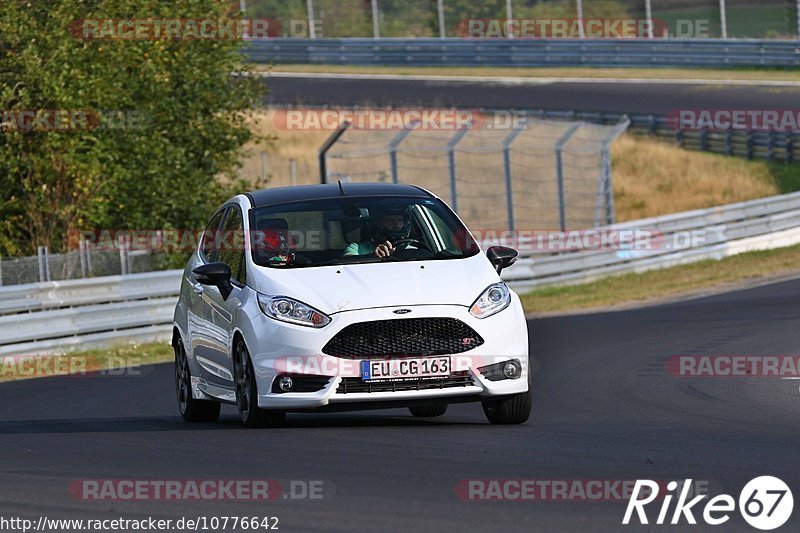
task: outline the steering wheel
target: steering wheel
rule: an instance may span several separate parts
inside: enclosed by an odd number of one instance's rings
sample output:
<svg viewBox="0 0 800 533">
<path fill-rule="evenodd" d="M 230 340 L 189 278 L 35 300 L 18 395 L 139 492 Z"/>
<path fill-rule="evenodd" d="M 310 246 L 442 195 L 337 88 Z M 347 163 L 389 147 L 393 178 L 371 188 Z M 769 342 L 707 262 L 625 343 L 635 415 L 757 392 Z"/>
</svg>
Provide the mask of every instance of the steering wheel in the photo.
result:
<svg viewBox="0 0 800 533">
<path fill-rule="evenodd" d="M 414 244 L 426 249 L 430 249 L 421 240 L 409 238 L 401 239 L 394 243 L 394 247 L 395 251 L 403 250 L 407 248 L 411 245 Z"/>
</svg>

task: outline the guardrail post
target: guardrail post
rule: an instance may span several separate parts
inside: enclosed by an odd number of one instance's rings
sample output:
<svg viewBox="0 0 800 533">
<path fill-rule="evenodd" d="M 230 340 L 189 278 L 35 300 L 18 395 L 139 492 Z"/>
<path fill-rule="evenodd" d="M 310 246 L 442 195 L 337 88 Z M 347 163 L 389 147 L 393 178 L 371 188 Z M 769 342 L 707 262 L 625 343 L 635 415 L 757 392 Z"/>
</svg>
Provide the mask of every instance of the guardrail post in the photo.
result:
<svg viewBox="0 0 800 533">
<path fill-rule="evenodd" d="M 708 132 L 706 129 L 702 129 L 699 134 L 699 147 L 701 151 L 707 151 L 708 149 L 708 145 L 707 141 L 708 137 Z"/>
<path fill-rule="evenodd" d="M 527 119 L 520 119 L 519 123 L 515 125 L 513 129 L 503 140 L 503 150 L 504 170 L 506 193 L 506 206 L 508 218 L 508 227 L 509 231 L 515 231 L 515 222 L 513 192 L 513 179 L 511 165 L 510 149 L 511 145 L 519 134 L 527 127 Z"/>
<path fill-rule="evenodd" d="M 420 122 L 416 121 L 413 121 L 402 129 L 392 140 L 389 145 L 390 165 L 392 180 L 393 183 L 399 183 L 398 165 L 397 158 L 397 150 L 401 142 L 412 132 L 414 127 Z"/>
<path fill-rule="evenodd" d="M 458 213 L 457 180 L 457 176 L 455 156 L 455 147 L 463 138 L 472 127 L 471 121 L 467 126 L 462 127 L 447 143 L 448 165 L 450 182 L 451 204 L 452 210 Z"/>
<path fill-rule="evenodd" d="M 330 149 L 339 139 L 350 126 L 350 122 L 345 121 L 336 132 L 333 133 L 325 142 L 319 150 L 318 155 L 320 170 L 320 182 L 323 184 L 327 183 L 327 168 L 326 159 L 327 153 Z"/>
<path fill-rule="evenodd" d="M 746 131 L 746 144 L 747 158 L 748 160 L 753 158 L 754 146 L 753 131 Z"/>
<path fill-rule="evenodd" d="M 732 155 L 733 153 L 732 142 L 732 138 L 733 134 L 731 129 L 727 129 L 729 130 L 726 130 L 725 141 L 725 154 L 728 155 Z"/>
<path fill-rule="evenodd" d="M 0 256 L 0 287 L 4 286 L 3 285 L 2 265 L 2 256 Z"/>
<path fill-rule="evenodd" d="M 566 210 L 564 184 L 563 161 L 563 148 L 566 143 L 572 136 L 583 124 L 579 122 L 570 126 L 557 142 L 555 146 L 556 164 L 556 173 L 558 193 L 559 220 L 560 230 L 565 232 L 566 228 Z"/>
<path fill-rule="evenodd" d="M 786 161 L 790 164 L 794 162 L 794 134 L 793 130 L 786 133 Z M 2 282 L 0 278 L 0 286 Z M 797 1 L 800 2 L 800 0 Z"/>
</svg>

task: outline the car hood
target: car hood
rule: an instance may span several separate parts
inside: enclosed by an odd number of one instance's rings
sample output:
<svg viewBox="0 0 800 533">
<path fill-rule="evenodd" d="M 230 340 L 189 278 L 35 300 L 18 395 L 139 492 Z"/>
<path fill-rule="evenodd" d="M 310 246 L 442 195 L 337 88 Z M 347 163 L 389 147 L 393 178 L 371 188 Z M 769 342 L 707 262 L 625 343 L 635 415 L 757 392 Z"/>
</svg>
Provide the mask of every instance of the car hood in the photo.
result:
<svg viewBox="0 0 800 533">
<path fill-rule="evenodd" d="M 377 307 L 408 306 L 432 304 L 470 306 L 487 286 L 501 280 L 484 254 L 478 254 L 469 258 L 457 259 L 341 265 L 337 266 L 288 269 L 257 267 L 257 275 L 251 282 L 254 289 L 263 294 L 288 296 L 308 304 L 327 314 Z"/>
</svg>

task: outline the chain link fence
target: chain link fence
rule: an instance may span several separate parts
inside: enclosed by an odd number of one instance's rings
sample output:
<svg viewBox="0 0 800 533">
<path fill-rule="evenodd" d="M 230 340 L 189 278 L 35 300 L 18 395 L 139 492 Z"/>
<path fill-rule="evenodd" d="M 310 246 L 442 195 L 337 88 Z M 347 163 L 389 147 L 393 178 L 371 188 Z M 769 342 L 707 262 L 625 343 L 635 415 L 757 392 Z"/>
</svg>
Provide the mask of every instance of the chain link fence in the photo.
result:
<svg viewBox="0 0 800 533">
<path fill-rule="evenodd" d="M 508 128 L 486 127 L 467 127 L 452 131 L 422 130 L 411 125 L 395 131 L 377 131 L 352 128 L 346 123 L 333 137 L 321 154 L 321 168 L 326 181 L 372 181 L 414 184 L 426 188 L 446 200 L 470 227 L 498 230 L 539 229 L 581 229 L 614 223 L 614 212 L 611 173 L 610 145 L 630 125 L 627 118 L 611 126 L 572 121 L 555 121 L 525 118 Z M 488 122 L 497 126 L 497 119 Z"/>
<path fill-rule="evenodd" d="M 47 247 L 39 247 L 37 256 L 10 258 L 0 258 L 0 286 L 75 279 L 105 276 L 140 273 L 163 269 L 168 267 L 163 253 L 141 250 L 129 251 L 123 248 L 119 250 L 95 249 L 86 243 L 82 243 L 79 250 L 62 253 L 50 253 Z"/>
<path fill-rule="evenodd" d="M 659 30 L 667 29 L 669 37 L 686 38 L 797 38 L 800 33 L 799 0 L 509 0 L 239 0 L 247 17 L 269 19 L 279 35 L 287 37 L 336 38 L 361 37 L 464 37 L 464 21 L 480 19 L 552 20 L 597 19 L 649 19 L 655 23 L 657 38 L 666 36 Z"/>
</svg>

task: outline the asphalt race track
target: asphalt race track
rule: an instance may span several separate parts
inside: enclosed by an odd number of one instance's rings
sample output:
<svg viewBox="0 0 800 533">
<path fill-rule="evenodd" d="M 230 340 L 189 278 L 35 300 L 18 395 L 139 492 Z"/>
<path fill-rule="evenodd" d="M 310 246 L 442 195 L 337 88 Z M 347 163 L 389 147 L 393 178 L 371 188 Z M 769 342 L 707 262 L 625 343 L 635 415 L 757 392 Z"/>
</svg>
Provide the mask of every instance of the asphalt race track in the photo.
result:
<svg viewBox="0 0 800 533">
<path fill-rule="evenodd" d="M 642 530 L 642 526 L 620 526 L 625 502 L 522 502 L 462 501 L 453 492 L 458 481 L 467 479 L 628 480 L 640 478 L 708 480 L 711 493 L 738 495 L 745 482 L 760 475 L 777 475 L 794 488 L 795 502 L 800 495 L 800 456 L 797 452 L 800 417 L 799 382 L 774 378 L 678 378 L 665 372 L 665 359 L 674 354 L 797 354 L 800 280 L 664 306 L 631 311 L 531 320 L 531 349 L 540 366 L 535 376 L 534 416 L 525 426 L 490 427 L 477 404 L 455 405 L 440 419 L 413 419 L 405 410 L 291 415 L 285 428 L 250 431 L 240 426 L 231 407 L 225 407 L 221 423 L 190 425 L 180 419 L 174 402 L 172 366 L 147 367 L 140 376 L 92 376 L 55 378 L 0 384 L 0 515 L 32 518 L 176 518 L 219 515 L 278 516 L 281 531 L 427 531 Z M 244 479 L 323 480 L 323 499 L 312 501 L 241 502 L 153 501 L 138 502 L 82 501 L 69 496 L 69 485 L 77 479 Z M 736 512 L 723 530 L 752 531 Z"/>
<path fill-rule="evenodd" d="M 800 96 L 800 87 L 759 86 L 755 85 L 733 86 L 713 84 L 606 82 L 545 82 L 511 83 L 479 81 L 431 81 L 392 79 L 353 79 L 309 77 L 300 73 L 296 75 L 264 78 L 264 82 L 269 90 L 264 95 L 264 104 L 409 106 L 432 107 L 569 110 L 599 112 L 665 115 L 672 111 L 684 109 L 794 109 Z"/>
</svg>

